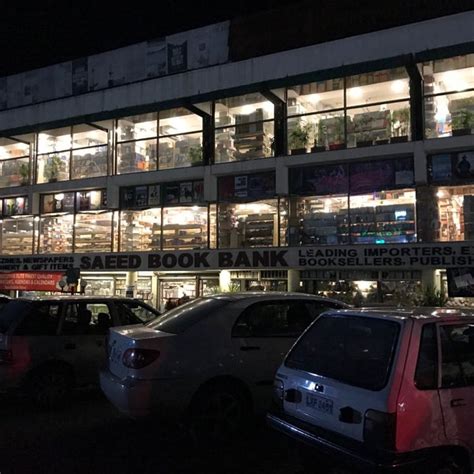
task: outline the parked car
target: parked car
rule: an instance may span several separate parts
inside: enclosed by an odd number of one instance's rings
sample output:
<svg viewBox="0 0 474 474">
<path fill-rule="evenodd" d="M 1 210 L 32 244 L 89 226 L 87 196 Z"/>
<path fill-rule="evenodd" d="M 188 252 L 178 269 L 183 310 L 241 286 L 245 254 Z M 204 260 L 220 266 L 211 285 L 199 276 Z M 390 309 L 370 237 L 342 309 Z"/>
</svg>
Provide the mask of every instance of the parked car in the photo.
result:
<svg viewBox="0 0 474 474">
<path fill-rule="evenodd" d="M 217 438 L 235 432 L 253 410 L 265 411 L 271 399 L 271 388 L 274 375 L 283 357 L 296 339 L 315 317 L 330 308 L 345 308 L 346 304 L 331 299 L 297 293 L 254 292 L 217 295 L 199 298 L 167 312 L 161 317 L 141 327 L 110 329 L 108 367 L 101 372 L 101 387 L 108 398 L 119 410 L 133 417 L 147 416 L 156 413 L 162 416 L 170 415 L 176 419 L 184 419 L 193 426 L 194 433 L 202 435 L 213 432 Z"/>
<path fill-rule="evenodd" d="M 98 384 L 98 376 L 99 366 L 106 356 L 105 345 L 105 337 L 110 327 L 120 325 L 141 324 L 160 315 L 154 308 L 135 300 L 125 298 L 73 296 L 69 295 L 37 298 L 19 298 L 11 301 L 0 311 L 0 391 L 8 391 L 18 389 L 41 405 L 52 407 L 66 398 L 72 388 L 79 385 Z"/>
<path fill-rule="evenodd" d="M 474 311 L 454 309 L 423 309 L 408 311 L 393 311 L 381 309 L 368 311 L 343 310 L 326 312 L 307 329 L 288 354 L 277 372 L 274 383 L 275 408 L 267 415 L 267 421 L 274 428 L 299 441 L 301 447 L 305 446 L 303 459 L 313 470 L 319 463 L 309 454 L 329 456 L 353 466 L 358 466 L 362 472 L 389 472 L 472 473 L 474 466 Z"/>
</svg>

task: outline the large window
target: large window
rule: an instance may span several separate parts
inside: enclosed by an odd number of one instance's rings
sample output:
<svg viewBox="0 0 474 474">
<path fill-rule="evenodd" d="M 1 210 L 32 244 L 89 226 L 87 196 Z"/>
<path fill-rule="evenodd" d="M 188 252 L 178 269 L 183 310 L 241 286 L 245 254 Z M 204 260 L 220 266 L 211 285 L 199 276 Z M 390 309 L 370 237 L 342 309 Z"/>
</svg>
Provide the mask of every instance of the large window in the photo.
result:
<svg viewBox="0 0 474 474">
<path fill-rule="evenodd" d="M 292 87 L 287 89 L 288 121 L 288 148 L 290 153 L 295 154 L 313 151 L 333 150 L 340 148 L 407 141 L 410 136 L 409 78 L 405 68 L 399 68 L 366 73 L 348 77 L 323 81 Z"/>
<path fill-rule="evenodd" d="M 159 112 L 159 168 L 162 169 L 202 165 L 203 161 L 202 143 L 203 137 L 203 119 L 198 115 L 190 113 L 187 109 L 181 108 Z"/>
<path fill-rule="evenodd" d="M 154 170 L 157 166 L 157 154 L 156 150 L 157 144 L 157 113 L 149 113 L 130 117 L 122 118 L 117 121 L 116 135 L 117 137 L 117 174 L 123 174 L 144 171 Z"/>
<path fill-rule="evenodd" d="M 422 65 L 425 91 L 425 133 L 427 138 L 443 137 L 470 134 L 474 128 L 474 53 L 469 55 L 461 56 L 427 62 Z"/>
<path fill-rule="evenodd" d="M 219 248 L 239 248 L 279 246 L 278 199 L 269 199 L 269 200 L 247 203 L 223 203 L 219 204 L 218 213 L 218 227 L 219 231 L 218 242 Z"/>
<path fill-rule="evenodd" d="M 202 117 L 184 108 L 176 108 L 168 110 L 119 119 L 117 123 L 117 173 L 121 174 L 160 169 L 176 168 L 199 165 L 203 164 L 203 152 L 202 148 L 203 136 L 203 121 Z"/>
<path fill-rule="evenodd" d="M 208 210 L 207 206 L 199 206 L 188 206 L 166 207 L 163 210 L 163 249 L 193 249 L 206 248 L 208 245 Z"/>
<path fill-rule="evenodd" d="M 274 104 L 258 92 L 237 97 L 222 99 L 215 102 L 215 163 L 268 157 L 274 155 L 273 149 L 274 131 Z"/>
<path fill-rule="evenodd" d="M 438 235 L 436 240 L 445 241 L 455 241 L 474 240 L 474 186 L 460 186 L 438 187 L 436 193 L 439 219 L 437 224 Z"/>
<path fill-rule="evenodd" d="M 397 190 L 377 192 L 369 194 L 350 196 L 350 243 L 405 243 L 416 242 L 416 225 L 415 210 L 416 196 L 414 190 Z"/>
<path fill-rule="evenodd" d="M 0 138 L 0 188 L 21 185 L 28 185 L 30 182 L 30 164 L 31 144 L 33 141 L 33 134 L 9 138 Z"/>
<path fill-rule="evenodd" d="M 338 165 L 316 166 L 290 169 L 290 194 L 300 196 L 290 198 L 289 236 L 290 245 L 333 245 L 351 243 L 404 243 L 416 241 L 416 223 L 415 210 L 416 198 L 414 188 L 413 161 L 410 157 L 397 160 L 389 160 L 352 163 L 348 165 Z"/>
<path fill-rule="evenodd" d="M 37 183 L 43 183 L 108 175 L 108 139 L 111 121 L 76 125 L 42 132 L 38 134 L 37 156 Z"/>
<path fill-rule="evenodd" d="M 106 252 L 112 250 L 112 231 L 113 213 L 105 211 L 107 204 L 106 190 L 95 190 L 43 195 L 41 199 L 41 215 L 39 219 L 39 230 L 38 253 L 53 253 L 86 252 Z"/>
<path fill-rule="evenodd" d="M 32 216 L 19 216 L 15 217 L 5 218 L 1 221 L 1 240 L 0 242 L 1 254 L 6 255 L 30 255 L 33 251 L 33 238 L 34 220 Z"/>
<path fill-rule="evenodd" d="M 131 210 L 122 211 L 120 221 L 120 250 L 124 252 L 143 251 L 157 251 L 161 249 L 161 208 L 152 208 L 154 209 L 139 210 L 135 211 Z"/>
</svg>

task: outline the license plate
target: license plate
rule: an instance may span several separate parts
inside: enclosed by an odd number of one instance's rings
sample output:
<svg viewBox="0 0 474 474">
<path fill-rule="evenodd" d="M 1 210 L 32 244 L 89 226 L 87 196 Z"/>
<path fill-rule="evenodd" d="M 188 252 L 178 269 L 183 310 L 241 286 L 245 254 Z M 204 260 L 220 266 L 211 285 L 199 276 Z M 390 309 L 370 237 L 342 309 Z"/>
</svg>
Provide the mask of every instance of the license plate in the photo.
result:
<svg viewBox="0 0 474 474">
<path fill-rule="evenodd" d="M 332 400 L 317 396 L 310 394 L 306 394 L 306 405 L 314 410 L 322 412 L 328 414 L 333 414 L 333 402 Z"/>
</svg>

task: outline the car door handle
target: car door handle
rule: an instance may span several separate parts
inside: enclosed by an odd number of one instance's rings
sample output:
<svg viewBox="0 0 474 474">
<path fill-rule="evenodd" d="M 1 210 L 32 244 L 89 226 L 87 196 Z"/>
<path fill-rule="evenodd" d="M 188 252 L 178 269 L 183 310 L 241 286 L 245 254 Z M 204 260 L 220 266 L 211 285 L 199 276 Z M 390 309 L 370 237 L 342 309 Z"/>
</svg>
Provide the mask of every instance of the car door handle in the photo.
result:
<svg viewBox="0 0 474 474">
<path fill-rule="evenodd" d="M 466 406 L 466 403 L 464 399 L 460 398 L 458 399 L 452 399 L 450 403 L 451 407 L 459 407 Z"/>
<path fill-rule="evenodd" d="M 66 343 L 64 347 L 67 350 L 72 350 L 76 349 L 76 344 L 74 343 Z"/>
<path fill-rule="evenodd" d="M 256 351 L 260 350 L 260 347 L 258 346 L 241 346 L 240 349 L 242 351 Z"/>
</svg>

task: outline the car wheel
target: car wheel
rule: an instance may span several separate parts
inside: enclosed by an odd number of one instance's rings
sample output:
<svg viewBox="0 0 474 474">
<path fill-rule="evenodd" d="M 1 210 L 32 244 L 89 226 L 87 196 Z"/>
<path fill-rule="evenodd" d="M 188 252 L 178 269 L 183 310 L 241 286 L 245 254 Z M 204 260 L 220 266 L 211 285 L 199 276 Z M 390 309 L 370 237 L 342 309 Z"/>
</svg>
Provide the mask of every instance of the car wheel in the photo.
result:
<svg viewBox="0 0 474 474">
<path fill-rule="evenodd" d="M 242 389 L 237 384 L 231 383 L 219 383 L 207 386 L 199 390 L 191 404 L 190 413 L 190 431 L 193 438 L 198 444 L 212 445 L 221 444 L 234 438 L 240 433 L 246 424 L 251 413 L 250 404 Z"/>
<path fill-rule="evenodd" d="M 429 471 L 430 473 L 435 474 L 463 474 L 467 473 L 467 469 L 454 457 L 448 456 L 442 458 L 436 462 L 434 466 Z"/>
<path fill-rule="evenodd" d="M 32 373 L 28 384 L 29 388 L 28 392 L 30 397 L 37 406 L 46 409 L 53 409 L 62 406 L 68 400 L 73 387 L 73 377 L 71 371 L 64 367 L 46 367 L 39 369 Z"/>
</svg>

